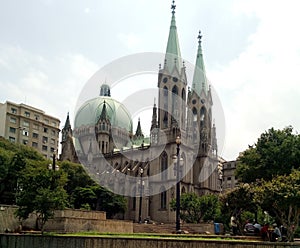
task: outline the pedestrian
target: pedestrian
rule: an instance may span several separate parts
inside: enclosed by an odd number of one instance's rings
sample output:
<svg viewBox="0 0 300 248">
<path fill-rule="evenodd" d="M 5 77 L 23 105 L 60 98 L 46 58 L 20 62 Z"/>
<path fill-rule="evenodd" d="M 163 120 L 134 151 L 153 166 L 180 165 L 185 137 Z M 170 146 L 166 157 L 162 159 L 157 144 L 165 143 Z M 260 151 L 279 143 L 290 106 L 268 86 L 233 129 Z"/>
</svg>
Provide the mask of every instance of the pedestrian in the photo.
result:
<svg viewBox="0 0 300 248">
<path fill-rule="evenodd" d="M 232 231 L 232 235 L 237 235 L 237 223 L 236 218 L 233 214 L 230 219 L 230 224 Z"/>
<path fill-rule="evenodd" d="M 278 224 L 274 223 L 273 226 L 274 229 L 271 236 L 271 240 L 272 242 L 281 241 L 281 237 L 282 237 L 280 230 L 277 225 Z"/>
</svg>

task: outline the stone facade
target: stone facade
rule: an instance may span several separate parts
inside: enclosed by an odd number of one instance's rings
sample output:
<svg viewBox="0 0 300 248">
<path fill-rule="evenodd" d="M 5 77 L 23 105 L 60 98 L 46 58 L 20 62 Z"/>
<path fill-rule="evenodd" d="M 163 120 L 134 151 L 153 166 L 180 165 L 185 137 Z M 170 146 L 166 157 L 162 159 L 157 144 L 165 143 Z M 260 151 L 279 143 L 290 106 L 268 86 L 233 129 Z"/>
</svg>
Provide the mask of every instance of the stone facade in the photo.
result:
<svg viewBox="0 0 300 248">
<path fill-rule="evenodd" d="M 141 132 L 140 121 L 135 135 L 132 131 L 132 124 L 125 107 L 111 97 L 112 93 L 107 83 L 101 86 L 99 97 L 89 100 L 80 107 L 75 117 L 75 123 L 73 133 L 75 140 L 75 149 L 79 160 L 99 184 L 104 186 L 117 193 L 128 197 L 128 207 L 124 219 L 138 221 L 147 219 L 165 223 L 175 221 L 175 212 L 170 209 L 170 201 L 175 198 L 175 186 L 179 175 L 181 193 L 194 192 L 200 195 L 220 192 L 220 182 L 218 166 L 218 150 L 216 134 L 216 127 L 213 122 L 212 109 L 213 103 L 211 89 L 206 78 L 201 42 L 201 34 L 198 35 L 198 46 L 194 76 L 189 89 L 185 65 L 181 57 L 175 18 L 175 7 L 173 3 L 171 23 L 164 64 L 158 69 L 158 107 L 154 103 L 151 125 L 150 136 L 147 140 Z M 63 138 L 62 145 L 68 149 L 63 149 L 61 157 L 71 160 L 74 144 L 70 143 L 72 139 L 67 140 Z M 179 135 L 181 139 L 180 152 L 175 140 Z M 114 106 L 118 106 L 119 113 L 117 112 Z M 176 171 L 178 162 L 180 171 Z"/>
</svg>

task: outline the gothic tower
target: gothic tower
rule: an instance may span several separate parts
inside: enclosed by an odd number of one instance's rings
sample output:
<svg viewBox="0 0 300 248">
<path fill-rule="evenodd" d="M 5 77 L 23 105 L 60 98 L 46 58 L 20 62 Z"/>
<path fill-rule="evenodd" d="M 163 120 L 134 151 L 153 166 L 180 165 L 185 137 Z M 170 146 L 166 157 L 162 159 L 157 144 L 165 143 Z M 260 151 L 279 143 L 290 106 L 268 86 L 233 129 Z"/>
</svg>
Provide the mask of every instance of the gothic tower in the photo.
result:
<svg viewBox="0 0 300 248">
<path fill-rule="evenodd" d="M 177 135 L 180 135 L 179 130 L 185 128 L 186 110 L 185 112 L 186 104 L 186 89 L 187 83 L 184 63 L 182 61 L 175 18 L 175 9 L 176 7 L 173 0 L 172 9 L 172 16 L 164 63 L 163 68 L 160 68 L 158 76 L 158 86 L 159 90 L 158 97 L 158 127 L 167 134 L 167 143 L 174 142 Z"/>
<path fill-rule="evenodd" d="M 69 113 L 68 113 L 64 127 L 62 130 L 62 139 L 61 143 L 62 147 L 61 148 L 62 150 L 59 158 L 61 161 L 66 160 L 76 163 L 80 162 L 78 160 L 74 145 L 73 138 L 72 130 L 69 117 Z"/>
<path fill-rule="evenodd" d="M 216 179 L 211 177 L 215 177 L 214 172 L 217 159 L 216 129 L 212 127 L 212 108 L 213 104 L 212 97 L 211 88 L 208 84 L 205 69 L 202 48 L 201 42 L 202 36 L 200 31 L 198 37 L 198 47 L 196 60 L 192 84 L 192 88 L 188 95 L 188 105 L 191 112 L 189 112 L 188 132 L 190 133 L 196 130 L 199 132 L 199 140 L 193 140 L 199 147 L 196 161 L 193 167 L 193 181 L 196 186 L 202 193 L 208 190 L 217 191 L 217 185 L 212 182 Z M 211 135 L 213 130 L 213 136 Z"/>
</svg>

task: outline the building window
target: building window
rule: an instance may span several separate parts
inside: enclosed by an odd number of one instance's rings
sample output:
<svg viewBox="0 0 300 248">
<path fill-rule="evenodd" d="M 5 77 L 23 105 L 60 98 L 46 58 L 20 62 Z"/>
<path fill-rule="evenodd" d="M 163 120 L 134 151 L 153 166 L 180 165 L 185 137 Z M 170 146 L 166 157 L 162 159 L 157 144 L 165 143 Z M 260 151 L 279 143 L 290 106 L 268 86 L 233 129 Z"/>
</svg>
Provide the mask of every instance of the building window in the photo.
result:
<svg viewBox="0 0 300 248">
<path fill-rule="evenodd" d="M 9 141 L 11 142 L 15 142 L 15 138 L 10 136 L 9 137 Z"/>
<path fill-rule="evenodd" d="M 46 124 L 49 124 L 49 120 L 47 119 L 44 120 Z"/>
<path fill-rule="evenodd" d="M 23 144 L 26 145 L 28 144 L 28 140 L 23 140 Z"/>
<path fill-rule="evenodd" d="M 32 136 L 33 138 L 37 139 L 38 138 L 38 134 L 37 133 L 33 133 Z"/>
<path fill-rule="evenodd" d="M 25 113 L 25 117 L 30 117 L 30 112 L 26 111 L 25 111 L 24 115 Z"/>
<path fill-rule="evenodd" d="M 29 127 L 29 122 L 25 121 L 23 121 L 23 126 L 28 127 Z"/>
<path fill-rule="evenodd" d="M 55 148 L 51 147 L 50 150 L 53 154 L 55 152 Z"/>
<path fill-rule="evenodd" d="M 45 143 L 49 142 L 48 141 L 48 137 L 43 136 L 42 142 Z"/>
<path fill-rule="evenodd" d="M 10 117 L 10 122 L 16 124 L 16 118 L 12 117 Z"/>
<path fill-rule="evenodd" d="M 230 181 L 231 181 L 231 177 L 228 177 L 227 180 Z"/>
<path fill-rule="evenodd" d="M 167 180 L 168 176 L 168 158 L 166 152 L 164 152 L 161 157 L 161 179 L 163 180 Z"/>
<path fill-rule="evenodd" d="M 52 122 L 52 126 L 56 127 L 56 122 Z"/>
<path fill-rule="evenodd" d="M 51 139 L 50 141 L 51 142 L 49 143 L 54 145 L 55 143 L 55 139 Z"/>
<path fill-rule="evenodd" d="M 17 109 L 15 108 L 11 108 L 11 113 L 16 114 L 17 114 Z"/>
<path fill-rule="evenodd" d="M 33 115 L 35 116 L 35 120 L 39 120 L 39 115 L 35 115 L 37 114 Z"/>
<path fill-rule="evenodd" d="M 38 130 L 39 129 L 39 125 L 37 124 L 33 124 L 33 129 Z"/>
<path fill-rule="evenodd" d="M 55 130 L 51 130 L 51 135 L 54 136 L 55 136 Z"/>
<path fill-rule="evenodd" d="M 48 133 L 48 128 L 44 127 L 44 132 L 47 133 Z"/>
<path fill-rule="evenodd" d="M 32 147 L 37 148 L 38 147 L 38 143 L 34 142 L 32 142 Z"/>
<path fill-rule="evenodd" d="M 29 136 L 29 132 L 25 130 L 22 130 L 22 132 L 23 136 L 27 136 L 28 137 Z"/>
<path fill-rule="evenodd" d="M 167 195 L 165 189 L 162 193 L 161 191 L 160 198 L 160 207 L 162 210 L 166 209 L 167 203 Z"/>
<path fill-rule="evenodd" d="M 47 149 L 47 146 L 43 145 L 42 148 L 43 151 L 47 151 L 48 147 Z"/>
<path fill-rule="evenodd" d="M 10 127 L 9 130 L 9 132 L 14 133 L 16 133 L 16 128 Z"/>
</svg>

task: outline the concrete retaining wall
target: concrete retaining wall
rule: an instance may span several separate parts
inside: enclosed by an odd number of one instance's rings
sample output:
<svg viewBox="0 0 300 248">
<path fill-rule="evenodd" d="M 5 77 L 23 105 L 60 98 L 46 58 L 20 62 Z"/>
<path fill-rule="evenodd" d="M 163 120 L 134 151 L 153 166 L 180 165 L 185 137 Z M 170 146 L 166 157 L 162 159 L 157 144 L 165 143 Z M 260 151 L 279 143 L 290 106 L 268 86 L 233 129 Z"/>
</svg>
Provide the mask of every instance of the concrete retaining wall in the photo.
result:
<svg viewBox="0 0 300 248">
<path fill-rule="evenodd" d="M 109 233 L 115 232 L 124 233 L 133 233 L 133 224 L 131 221 L 109 220 L 106 219 L 106 213 L 101 211 L 95 211 L 75 210 L 68 209 L 60 211 L 55 211 L 54 218 L 47 221 L 44 230 L 49 231 L 65 233 L 77 232 L 90 231 Z M 1 205 L 0 208 L 0 233 L 7 230 L 14 231 L 18 231 L 21 222 L 15 216 L 15 212 L 18 207 L 10 206 L 5 206 Z M 36 224 L 36 216 L 32 215 L 26 220 L 22 222 L 22 226 L 30 229 L 34 229 Z"/>
<path fill-rule="evenodd" d="M 236 241 L 217 241 L 209 240 L 205 241 L 187 240 L 166 240 L 159 238 L 144 239 L 142 238 L 136 238 L 92 237 L 67 237 L 45 236 L 23 235 L 12 235 L 0 234 L 0 247 L 3 248 L 72 248 L 125 248 L 139 248 L 143 247 L 152 248 L 162 247 L 175 248 L 205 248 L 209 247 L 228 248 L 293 248 L 300 247 L 300 244 L 288 243 L 280 243 L 254 242 L 248 243 Z"/>
</svg>

